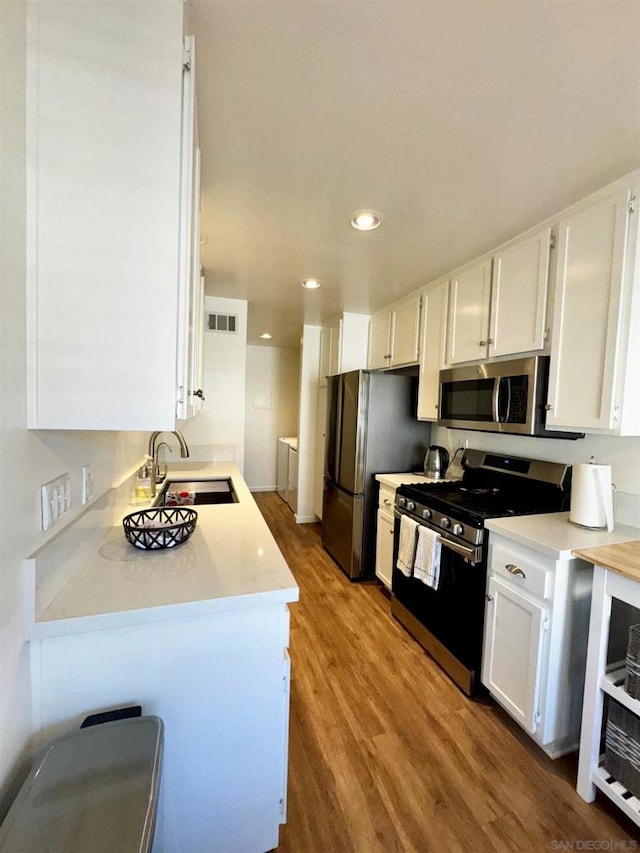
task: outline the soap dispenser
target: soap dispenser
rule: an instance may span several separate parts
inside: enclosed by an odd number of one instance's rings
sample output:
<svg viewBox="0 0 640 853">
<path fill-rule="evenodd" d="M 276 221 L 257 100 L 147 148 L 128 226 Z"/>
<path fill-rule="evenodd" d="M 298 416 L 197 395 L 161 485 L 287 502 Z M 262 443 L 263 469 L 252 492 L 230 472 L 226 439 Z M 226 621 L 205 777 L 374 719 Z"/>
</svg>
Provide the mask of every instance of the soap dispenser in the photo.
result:
<svg viewBox="0 0 640 853">
<path fill-rule="evenodd" d="M 146 461 L 140 468 L 136 479 L 135 492 L 135 498 L 138 503 L 146 503 L 155 496 L 155 479 L 153 475 L 153 463 L 150 457 L 146 457 Z"/>
</svg>

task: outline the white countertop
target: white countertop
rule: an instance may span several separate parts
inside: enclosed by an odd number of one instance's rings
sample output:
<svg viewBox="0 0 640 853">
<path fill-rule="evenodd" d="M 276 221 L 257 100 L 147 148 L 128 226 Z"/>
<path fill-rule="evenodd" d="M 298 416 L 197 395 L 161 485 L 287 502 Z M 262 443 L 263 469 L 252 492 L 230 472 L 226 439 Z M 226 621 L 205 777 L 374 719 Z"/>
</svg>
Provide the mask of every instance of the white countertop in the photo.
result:
<svg viewBox="0 0 640 853">
<path fill-rule="evenodd" d="M 235 465 L 220 463 L 198 469 L 170 469 L 170 477 L 206 478 L 230 477 L 239 503 L 197 506 L 198 519 L 195 531 L 187 542 L 174 548 L 152 551 L 139 550 L 125 540 L 121 522 L 99 531 L 87 547 L 76 551 L 67 559 L 75 565 L 58 565 L 56 570 L 69 579 L 43 610 L 35 613 L 34 638 L 186 617 L 225 610 L 298 600 L 298 587 L 248 488 Z M 128 505 L 122 516 L 141 508 Z"/>
<path fill-rule="evenodd" d="M 617 524 L 611 533 L 605 530 L 590 530 L 578 527 L 568 522 L 569 512 L 491 519 L 484 522 L 487 529 L 556 559 L 569 559 L 573 550 L 613 544 L 640 539 L 640 529 L 630 526 Z"/>
<path fill-rule="evenodd" d="M 456 480 L 450 478 L 437 480 L 425 476 L 421 474 L 409 473 L 384 473 L 375 475 L 375 479 L 384 484 L 394 489 L 401 485 L 422 483 L 423 484 L 433 483 L 452 482 Z"/>
</svg>

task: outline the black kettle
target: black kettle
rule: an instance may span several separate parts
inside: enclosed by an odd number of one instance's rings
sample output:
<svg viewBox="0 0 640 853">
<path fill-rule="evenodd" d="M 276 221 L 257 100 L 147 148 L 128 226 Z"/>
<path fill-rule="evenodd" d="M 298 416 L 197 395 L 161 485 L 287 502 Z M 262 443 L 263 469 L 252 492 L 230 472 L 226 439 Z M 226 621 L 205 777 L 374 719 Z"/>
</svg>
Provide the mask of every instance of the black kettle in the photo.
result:
<svg viewBox="0 0 640 853">
<path fill-rule="evenodd" d="M 449 454 L 447 450 L 440 446 L 430 446 L 426 453 L 424 461 L 424 475 L 432 479 L 440 479 L 444 477 L 449 463 Z"/>
</svg>

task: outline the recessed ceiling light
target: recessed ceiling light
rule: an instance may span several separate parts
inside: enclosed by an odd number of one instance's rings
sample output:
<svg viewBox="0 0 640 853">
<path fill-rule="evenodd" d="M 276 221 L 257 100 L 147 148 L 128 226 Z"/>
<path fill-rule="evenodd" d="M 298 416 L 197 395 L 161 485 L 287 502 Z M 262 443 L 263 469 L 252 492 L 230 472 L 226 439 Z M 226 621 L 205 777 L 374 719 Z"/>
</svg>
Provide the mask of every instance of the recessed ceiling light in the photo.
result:
<svg viewBox="0 0 640 853">
<path fill-rule="evenodd" d="M 301 282 L 303 288 L 310 289 L 318 289 L 321 285 L 319 281 L 315 279 L 308 279 Z"/>
<path fill-rule="evenodd" d="M 260 335 L 260 338 L 263 339 L 267 340 L 272 338 L 271 334 L 265 332 Z"/>
<path fill-rule="evenodd" d="M 369 210 L 364 210 L 355 212 L 351 219 L 351 225 L 356 229 L 362 231 L 368 231 L 376 229 L 381 223 L 381 215 L 375 211 Z"/>
</svg>

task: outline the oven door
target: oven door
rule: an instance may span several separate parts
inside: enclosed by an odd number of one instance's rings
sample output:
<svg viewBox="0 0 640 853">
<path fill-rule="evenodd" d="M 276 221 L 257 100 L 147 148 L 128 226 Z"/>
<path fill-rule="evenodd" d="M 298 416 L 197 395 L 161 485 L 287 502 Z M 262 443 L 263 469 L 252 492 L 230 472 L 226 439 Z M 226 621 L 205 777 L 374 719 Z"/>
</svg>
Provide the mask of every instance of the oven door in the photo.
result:
<svg viewBox="0 0 640 853">
<path fill-rule="evenodd" d="M 420 522 L 441 535 L 440 579 L 437 591 L 413 577 L 406 577 L 396 566 L 398 551 L 401 512 L 395 511 L 392 592 L 392 613 L 448 673 L 467 695 L 475 694 L 479 688 L 484 622 L 486 575 L 486 559 L 484 547 L 474 548 L 455 540 L 428 523 Z"/>
</svg>

